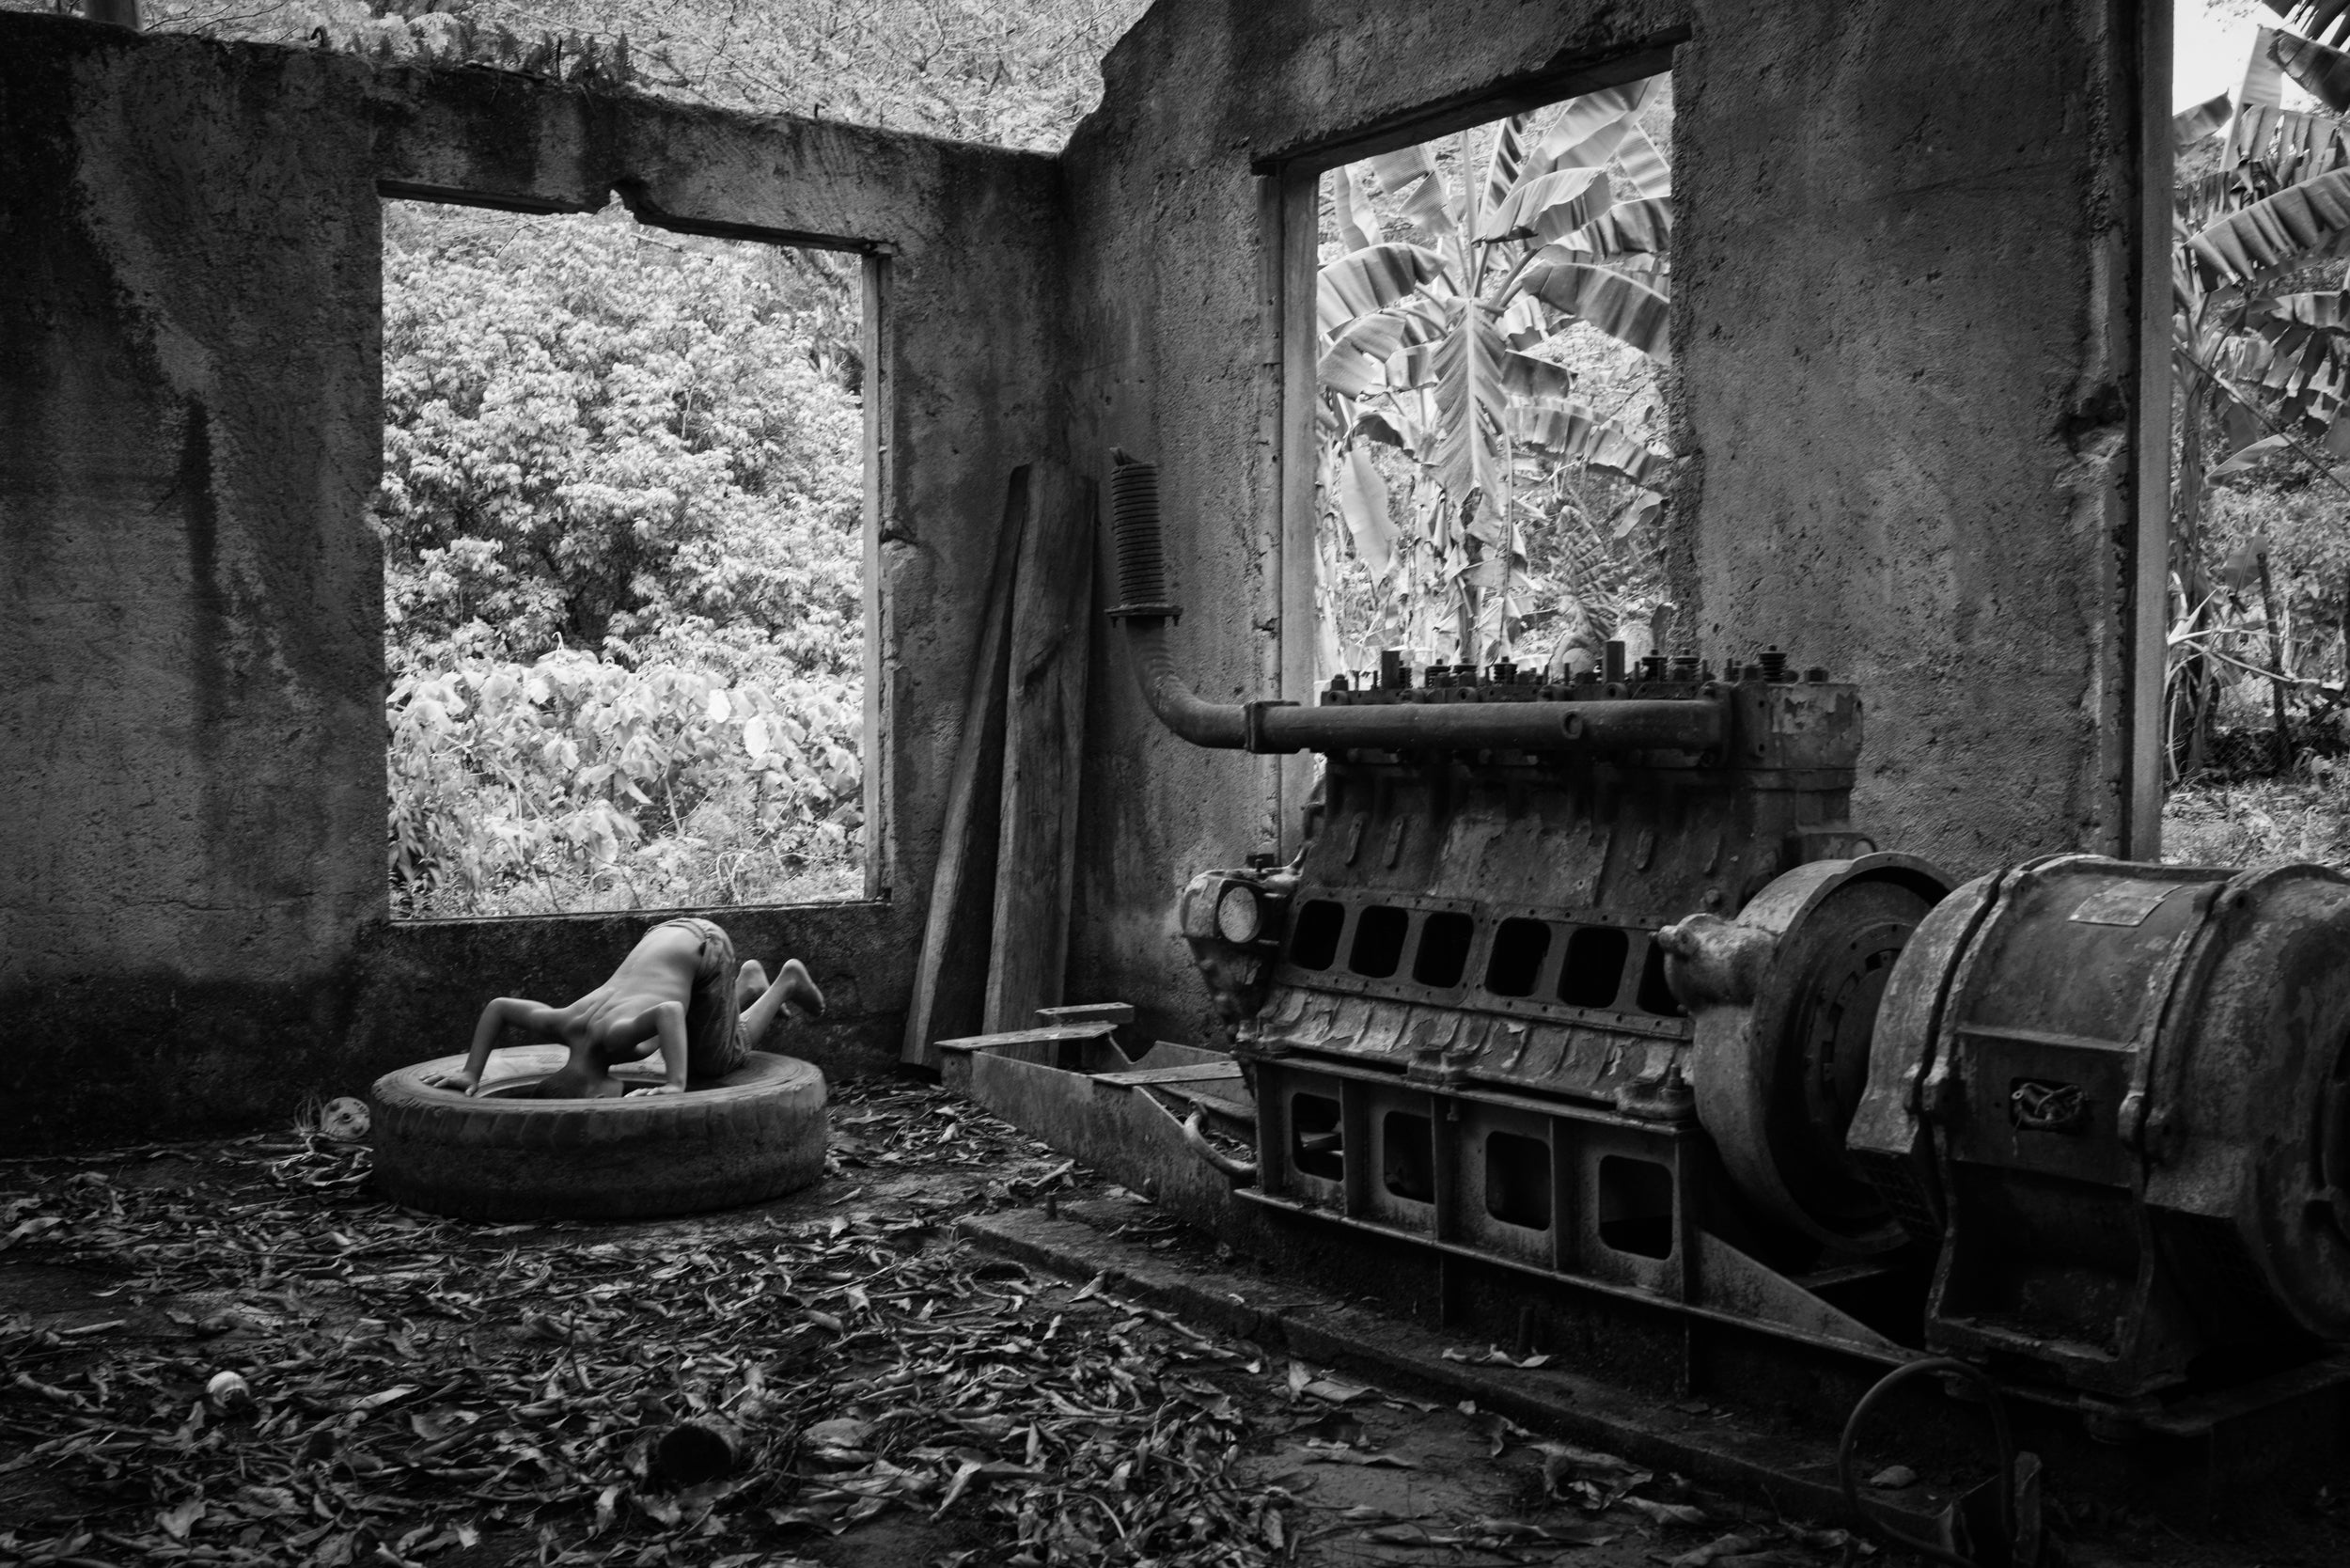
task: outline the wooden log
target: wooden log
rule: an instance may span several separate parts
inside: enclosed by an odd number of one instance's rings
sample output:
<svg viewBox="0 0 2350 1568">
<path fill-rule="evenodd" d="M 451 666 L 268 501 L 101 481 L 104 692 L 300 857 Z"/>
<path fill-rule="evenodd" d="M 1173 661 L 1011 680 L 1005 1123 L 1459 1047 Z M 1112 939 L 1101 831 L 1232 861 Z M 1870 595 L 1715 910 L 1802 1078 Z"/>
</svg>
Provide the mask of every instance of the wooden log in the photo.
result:
<svg viewBox="0 0 2350 1568">
<path fill-rule="evenodd" d="M 1062 997 L 1073 871 L 1093 582 L 1093 485 L 1063 465 L 1039 463 L 1031 478 L 1029 521 L 1023 537 L 1013 599 L 992 950 L 982 1028 L 990 1033 L 1018 1029 Z"/>
<path fill-rule="evenodd" d="M 958 747 L 921 949 L 901 1050 L 901 1061 L 935 1070 L 940 1063 L 935 1042 L 982 1031 L 998 841 L 1007 698 L 1007 659 L 1020 548 L 1030 509 L 1030 469 L 1024 465 L 1011 474 L 979 638 L 973 654 Z"/>
</svg>

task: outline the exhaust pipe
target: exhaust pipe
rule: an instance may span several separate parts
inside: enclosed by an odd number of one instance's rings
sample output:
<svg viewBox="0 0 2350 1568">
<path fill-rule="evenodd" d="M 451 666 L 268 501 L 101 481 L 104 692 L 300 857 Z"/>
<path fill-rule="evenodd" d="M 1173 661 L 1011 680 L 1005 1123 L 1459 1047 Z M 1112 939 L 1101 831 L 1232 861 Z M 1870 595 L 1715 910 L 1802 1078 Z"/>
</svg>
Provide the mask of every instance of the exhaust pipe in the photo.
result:
<svg viewBox="0 0 2350 1568">
<path fill-rule="evenodd" d="M 1176 735 L 1198 746 L 1269 754 L 1354 749 L 1511 749 L 1540 752 L 1719 751 L 1729 735 L 1727 699 L 1610 699 L 1602 701 L 1398 704 L 1315 707 L 1268 700 L 1226 704 L 1201 699 L 1176 669 L 1167 628 L 1182 616 L 1167 587 L 1156 465 L 1133 461 L 1114 448 L 1108 494 L 1120 603 L 1106 613 L 1122 625 L 1144 697 L 1155 714 Z"/>
<path fill-rule="evenodd" d="M 1175 669 L 1167 627 L 1182 615 L 1181 608 L 1171 603 L 1166 581 L 1156 465 L 1128 461 L 1122 452 L 1112 449 L 1113 469 L 1108 489 L 1120 601 L 1107 614 L 1122 624 L 1143 692 L 1155 715 L 1176 735 L 1200 747 L 1247 749 L 1246 710 L 1240 704 L 1214 704 L 1198 697 Z"/>
</svg>

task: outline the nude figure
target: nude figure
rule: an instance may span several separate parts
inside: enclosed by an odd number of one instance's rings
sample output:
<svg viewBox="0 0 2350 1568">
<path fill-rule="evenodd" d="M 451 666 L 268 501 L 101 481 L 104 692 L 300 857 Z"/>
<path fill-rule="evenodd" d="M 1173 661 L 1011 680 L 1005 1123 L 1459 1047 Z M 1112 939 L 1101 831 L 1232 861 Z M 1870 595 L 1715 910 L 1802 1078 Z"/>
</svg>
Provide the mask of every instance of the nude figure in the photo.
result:
<svg viewBox="0 0 2350 1568">
<path fill-rule="evenodd" d="M 605 983 L 562 1009 L 514 996 L 495 998 L 482 1011 L 463 1069 L 431 1081 L 437 1086 L 477 1094 L 493 1047 L 505 1025 L 569 1048 L 569 1061 L 531 1091 L 533 1099 L 618 1097 L 625 1087 L 609 1073 L 613 1065 L 662 1053 L 666 1082 L 639 1092 L 680 1094 L 689 1083 L 720 1078 L 742 1064 L 787 1001 L 812 1016 L 824 1012 L 823 996 L 800 960 L 786 960 L 772 984 L 756 960 L 736 965 L 733 945 L 725 931 L 709 920 L 682 917 L 652 926 Z"/>
</svg>

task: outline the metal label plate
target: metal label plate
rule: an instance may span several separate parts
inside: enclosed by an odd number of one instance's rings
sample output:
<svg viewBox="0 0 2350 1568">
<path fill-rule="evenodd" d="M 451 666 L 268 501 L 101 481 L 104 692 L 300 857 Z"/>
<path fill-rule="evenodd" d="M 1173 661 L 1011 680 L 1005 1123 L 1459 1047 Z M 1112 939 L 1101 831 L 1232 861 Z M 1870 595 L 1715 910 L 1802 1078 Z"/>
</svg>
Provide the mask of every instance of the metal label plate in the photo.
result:
<svg viewBox="0 0 2350 1568">
<path fill-rule="evenodd" d="M 2084 900 L 2069 917 L 2070 921 L 2122 927 L 2135 927 L 2142 924 L 2152 912 L 2180 887 L 2176 885 L 2149 886 L 2142 884 L 2119 884 L 2100 889 Z"/>
</svg>

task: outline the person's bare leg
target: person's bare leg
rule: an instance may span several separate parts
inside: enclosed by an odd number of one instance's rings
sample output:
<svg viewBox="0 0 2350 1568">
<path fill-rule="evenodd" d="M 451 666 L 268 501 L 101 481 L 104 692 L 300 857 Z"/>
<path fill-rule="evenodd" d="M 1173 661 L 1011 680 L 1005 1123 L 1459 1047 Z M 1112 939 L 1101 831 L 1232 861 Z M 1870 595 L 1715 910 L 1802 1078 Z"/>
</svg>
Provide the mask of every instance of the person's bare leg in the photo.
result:
<svg viewBox="0 0 2350 1568">
<path fill-rule="evenodd" d="M 762 966 L 755 960 L 744 960 L 739 967 L 736 990 L 737 1011 L 746 1011 L 751 1004 L 769 988 L 770 981 Z"/>
<path fill-rule="evenodd" d="M 810 1016 L 822 1015 L 825 1009 L 824 996 L 803 964 L 795 958 L 783 963 L 775 980 L 766 986 L 741 1016 L 741 1028 L 746 1048 L 757 1048 L 786 1001 Z"/>
</svg>

